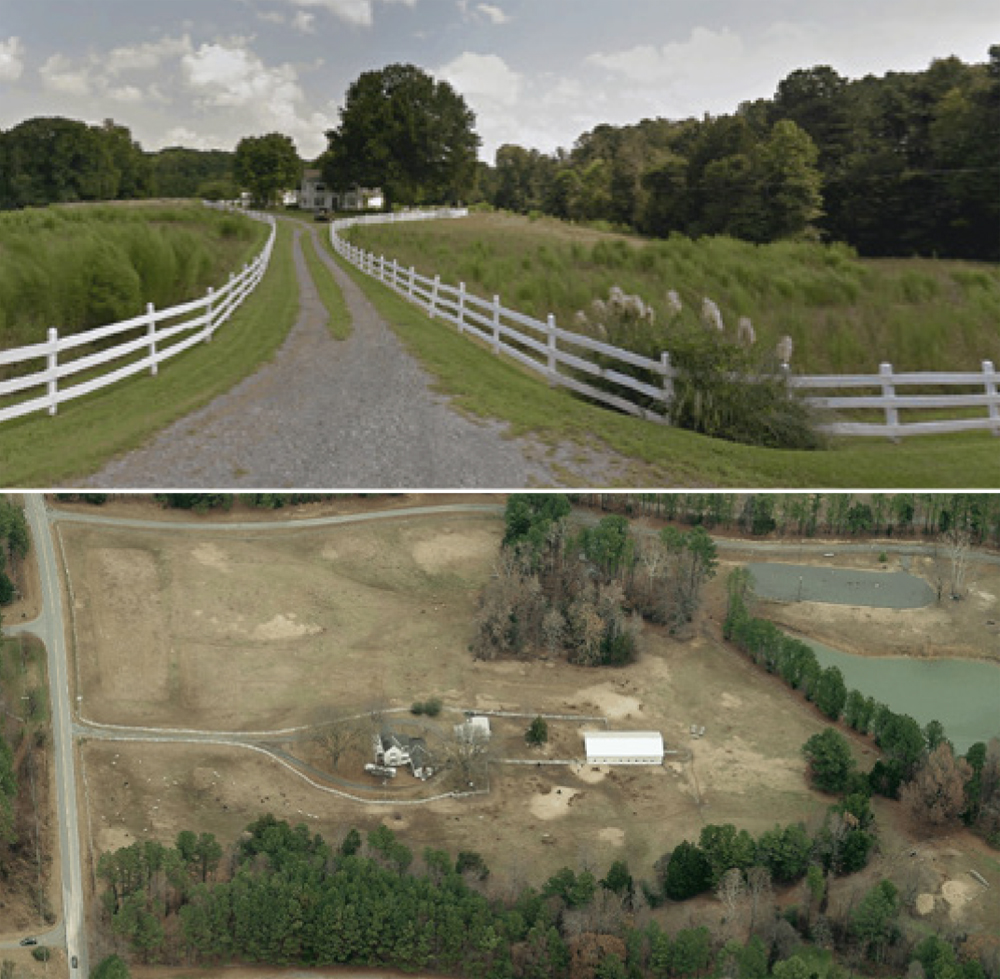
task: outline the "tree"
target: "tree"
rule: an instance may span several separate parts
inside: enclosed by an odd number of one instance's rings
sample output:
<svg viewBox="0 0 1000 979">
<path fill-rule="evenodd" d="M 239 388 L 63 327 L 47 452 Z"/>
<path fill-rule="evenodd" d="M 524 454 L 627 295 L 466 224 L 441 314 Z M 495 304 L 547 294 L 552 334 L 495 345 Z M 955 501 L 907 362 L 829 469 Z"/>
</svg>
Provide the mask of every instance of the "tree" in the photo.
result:
<svg viewBox="0 0 1000 979">
<path fill-rule="evenodd" d="M 548 729 L 547 722 L 539 716 L 533 719 L 526 732 L 525 739 L 528 744 L 538 746 L 548 741 Z"/>
<path fill-rule="evenodd" d="M 701 893 L 710 887 L 712 869 L 701 849 L 695 844 L 684 841 L 675 847 L 668 857 L 659 859 L 656 865 L 661 878 L 661 885 L 663 893 L 672 900 L 679 901 L 687 899 Z"/>
<path fill-rule="evenodd" d="M 291 138 L 277 133 L 272 133 L 261 137 L 247 137 L 241 140 L 237 146 L 233 163 L 234 177 L 241 187 L 248 189 L 256 203 L 266 206 L 273 202 L 280 191 L 298 186 L 301 178 L 302 165 Z"/>
<path fill-rule="evenodd" d="M 753 864 L 755 855 L 755 843 L 746 830 L 738 830 L 731 824 L 710 824 L 703 827 L 700 835 L 699 846 L 709 865 L 711 873 L 711 885 L 716 887 L 726 871 L 734 867 L 744 870 Z"/>
<path fill-rule="evenodd" d="M 894 936 L 895 922 L 900 910 L 898 892 L 894 884 L 888 880 L 882 880 L 867 892 L 862 900 L 851 912 L 851 923 L 853 932 L 858 939 L 864 952 L 879 962 L 883 960 L 886 947 Z"/>
<path fill-rule="evenodd" d="M 838 720 L 845 705 L 847 695 L 846 685 L 842 673 L 838 667 L 831 666 L 821 671 L 812 692 L 812 699 L 823 713 L 832 720 Z"/>
<path fill-rule="evenodd" d="M 825 792 L 839 792 L 845 789 L 851 776 L 855 769 L 855 763 L 846 739 L 833 728 L 827 728 L 822 732 L 810 737 L 802 747 L 802 751 L 809 765 L 810 776 L 816 787 Z"/>
<path fill-rule="evenodd" d="M 93 979 L 130 979 L 130 973 L 126 964 L 118 955 L 113 954 L 106 957 L 99 963 L 92 973 Z"/>
<path fill-rule="evenodd" d="M 936 828 L 956 824 L 966 805 L 966 786 L 972 776 L 972 769 L 964 758 L 955 758 L 949 743 L 941 743 L 928 755 L 917 770 L 913 779 L 902 788 L 900 795 L 901 801 L 911 816 L 917 823 Z"/>
<path fill-rule="evenodd" d="M 437 81 L 414 65 L 394 64 L 380 70 L 364 72 L 348 89 L 338 128 L 327 132 L 329 147 L 323 159 L 323 176 L 331 186 L 344 189 L 356 184 L 381 187 L 389 203 L 413 204 L 457 201 L 469 192 L 474 181 L 479 138 L 474 131 L 475 117 L 462 98 L 447 82 Z"/>
</svg>

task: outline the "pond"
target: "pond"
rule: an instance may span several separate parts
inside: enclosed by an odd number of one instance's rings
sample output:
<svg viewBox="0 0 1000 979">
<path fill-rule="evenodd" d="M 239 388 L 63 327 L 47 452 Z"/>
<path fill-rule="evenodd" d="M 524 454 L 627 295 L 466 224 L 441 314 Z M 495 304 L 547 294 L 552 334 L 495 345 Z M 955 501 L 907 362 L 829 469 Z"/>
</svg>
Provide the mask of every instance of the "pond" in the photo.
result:
<svg viewBox="0 0 1000 979">
<path fill-rule="evenodd" d="M 902 609 L 925 607 L 935 601 L 935 593 L 927 582 L 906 572 L 868 571 L 840 568 L 777 563 L 750 563 L 745 566 L 753 573 L 755 594 L 764 599 L 790 602 L 799 601 L 814 601 L 834 604 L 861 605 L 869 607 Z"/>
<path fill-rule="evenodd" d="M 843 673 L 846 686 L 889 706 L 895 712 L 909 714 L 923 726 L 932 719 L 940 720 L 957 753 L 964 753 L 972 743 L 1000 736 L 1000 666 L 988 662 L 956 659 L 927 660 L 904 657 L 869 657 L 845 653 L 806 638 L 822 667 L 837 666 Z"/>
</svg>

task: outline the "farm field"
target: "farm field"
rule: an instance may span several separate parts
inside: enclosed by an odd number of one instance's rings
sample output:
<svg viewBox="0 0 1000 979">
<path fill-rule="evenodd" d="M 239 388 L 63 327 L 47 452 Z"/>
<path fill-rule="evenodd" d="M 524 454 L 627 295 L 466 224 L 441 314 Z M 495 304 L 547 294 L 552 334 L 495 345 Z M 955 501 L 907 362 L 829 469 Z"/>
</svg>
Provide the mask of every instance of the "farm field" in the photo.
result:
<svg viewBox="0 0 1000 979">
<path fill-rule="evenodd" d="M 574 316 L 597 298 L 607 299 L 613 285 L 638 296 L 657 311 L 654 326 L 641 328 L 630 345 L 651 356 L 670 349 L 671 313 L 666 294 L 675 289 L 684 306 L 680 322 L 696 325 L 704 296 L 718 303 L 730 336 L 735 337 L 738 317 L 751 317 L 759 345 L 770 350 L 784 334 L 793 340 L 792 369 L 799 373 L 876 373 L 881 361 L 905 371 L 979 370 L 983 360 L 1000 361 L 1000 339 L 995 326 L 1000 313 L 1000 270 L 991 264 L 921 259 L 863 260 L 846 246 L 784 242 L 760 246 L 728 238 L 656 240 L 593 230 L 548 218 L 534 219 L 503 213 L 475 213 L 464 219 L 356 227 L 347 233 L 351 241 L 427 276 L 439 273 L 445 283 L 465 282 L 468 290 L 488 299 L 498 293 L 505 305 L 541 319 L 552 312 L 561 326 L 575 331 Z"/>
<path fill-rule="evenodd" d="M 384 821 L 418 852 L 425 845 L 480 851 L 493 870 L 492 887 L 540 882 L 563 866 L 604 868 L 622 856 L 638 876 L 650 876 L 654 860 L 707 823 L 733 822 L 754 832 L 799 819 L 814 827 L 830 801 L 807 788 L 799 745 L 825 725 L 813 710 L 718 641 L 724 588 L 713 583 L 697 633 L 682 643 L 647 625 L 642 659 L 629 668 L 593 670 L 552 661 L 476 662 L 468 651 L 477 593 L 489 577 L 503 525 L 490 515 L 417 516 L 309 530 L 231 532 L 121 529 L 59 524 L 73 592 L 77 691 L 81 721 L 105 725 L 83 740 L 80 751 L 94 861 L 100 852 L 144 839 L 172 840 L 185 827 L 233 840 L 248 822 L 267 811 L 338 841 L 352 825 L 364 830 Z M 610 727 L 661 730 L 671 754 L 663 767 L 627 769 L 572 765 L 491 765 L 489 794 L 410 804 L 441 789 L 400 772 L 396 783 L 365 782 L 357 756 L 326 777 L 306 768 L 315 786 L 272 756 L 279 751 L 319 768 L 324 762 L 308 731 L 266 736 L 252 732 L 310 726 L 374 709 L 398 712 L 408 734 L 426 724 L 429 743 L 466 709 L 578 715 L 605 719 Z M 582 755 L 582 731 L 598 721 L 558 721 L 546 752 L 533 754 L 520 737 L 528 719 L 497 721 L 498 753 L 531 761 Z M 970 865 L 994 873 L 988 858 L 961 834 L 947 841 L 950 855 L 928 845 L 922 888 L 939 887 Z M 191 743 L 107 740 L 114 724 L 191 730 Z M 885 861 L 896 861 L 907 840 L 906 826 L 893 826 L 888 804 Z M 440 717 L 428 723 L 405 710 L 412 702 L 434 696 L 445 704 Z M 970 921 L 985 912 L 972 891 L 965 897 Z M 854 738 L 857 756 L 864 766 L 871 748 Z M 706 725 L 705 738 L 690 739 L 690 724 Z"/>
</svg>

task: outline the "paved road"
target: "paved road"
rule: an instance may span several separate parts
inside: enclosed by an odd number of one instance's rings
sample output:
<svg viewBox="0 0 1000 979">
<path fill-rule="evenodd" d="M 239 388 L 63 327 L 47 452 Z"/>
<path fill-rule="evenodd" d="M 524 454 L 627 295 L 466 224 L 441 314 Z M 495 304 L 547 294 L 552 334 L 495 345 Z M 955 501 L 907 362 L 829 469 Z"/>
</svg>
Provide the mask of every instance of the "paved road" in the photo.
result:
<svg viewBox="0 0 1000 979">
<path fill-rule="evenodd" d="M 317 233 L 296 223 L 293 246 L 300 299 L 300 316 L 273 361 L 204 408 L 169 426 L 144 447 L 116 459 L 82 484 L 90 487 L 277 488 L 517 487 L 557 482 L 548 468 L 528 460 L 527 443 L 503 438 L 501 422 L 473 422 L 448 407 L 447 399 L 432 392 L 430 376 L 413 360 L 361 291 L 324 250 L 319 254 L 342 290 L 354 324 L 350 339 L 336 342 L 326 328 L 327 314 L 318 296 L 301 252 L 301 235 Z"/>
<path fill-rule="evenodd" d="M 54 945 L 64 928 L 67 957 L 77 956 L 79 966 L 69 974 L 75 979 L 86 979 L 89 969 L 85 937 L 81 857 L 73 747 L 68 663 L 58 565 L 43 499 L 40 494 L 25 494 L 25 508 L 37 557 L 41 587 L 41 614 L 34 621 L 5 629 L 10 635 L 22 631 L 33 633 L 43 642 L 47 650 L 55 765 L 56 801 L 59 824 L 60 863 L 62 874 L 63 926 L 46 933 L 44 942 Z"/>
</svg>

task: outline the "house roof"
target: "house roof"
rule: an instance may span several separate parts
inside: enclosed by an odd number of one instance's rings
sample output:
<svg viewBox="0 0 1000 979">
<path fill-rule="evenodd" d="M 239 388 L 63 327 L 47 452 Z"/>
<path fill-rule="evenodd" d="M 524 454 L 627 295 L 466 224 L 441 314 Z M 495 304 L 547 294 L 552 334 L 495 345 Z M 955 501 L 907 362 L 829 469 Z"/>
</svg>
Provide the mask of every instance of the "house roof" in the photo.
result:
<svg viewBox="0 0 1000 979">
<path fill-rule="evenodd" d="M 586 732 L 584 738 L 588 757 L 651 757 L 662 758 L 664 751 L 663 738 L 660 732 L 641 732 L 629 731 L 621 732 L 606 731 L 602 732 Z"/>
</svg>

